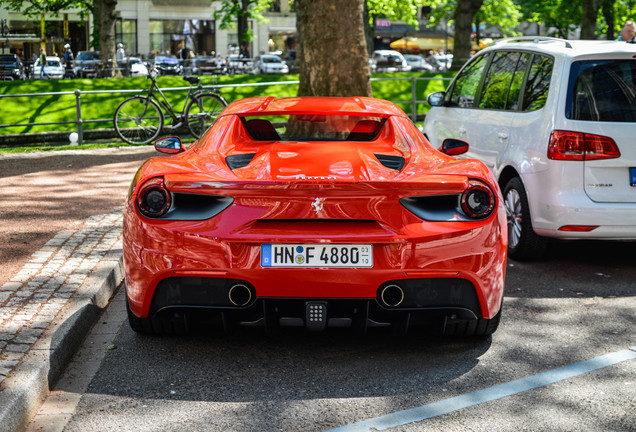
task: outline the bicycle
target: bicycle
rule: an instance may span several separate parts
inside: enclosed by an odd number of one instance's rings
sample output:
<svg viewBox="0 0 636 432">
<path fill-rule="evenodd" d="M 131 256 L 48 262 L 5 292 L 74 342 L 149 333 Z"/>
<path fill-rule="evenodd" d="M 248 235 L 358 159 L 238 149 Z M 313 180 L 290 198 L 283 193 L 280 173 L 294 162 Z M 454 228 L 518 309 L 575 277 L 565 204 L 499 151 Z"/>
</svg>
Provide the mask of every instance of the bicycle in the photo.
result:
<svg viewBox="0 0 636 432">
<path fill-rule="evenodd" d="M 114 116 L 114 127 L 117 134 L 123 141 L 132 144 L 146 144 L 156 139 L 165 125 L 164 110 L 172 120 L 173 129 L 185 125 L 193 136 L 198 139 L 212 124 L 228 103 L 214 90 L 204 90 L 199 83 L 200 79 L 198 76 L 183 76 L 184 80 L 190 84 L 182 112 L 176 112 L 157 84 L 157 72 L 153 67 L 148 76 L 152 83 L 146 96 L 134 96 L 123 101 L 116 110 Z M 193 85 L 197 85 L 196 90 Z M 157 97 L 157 92 L 161 97 Z"/>
</svg>

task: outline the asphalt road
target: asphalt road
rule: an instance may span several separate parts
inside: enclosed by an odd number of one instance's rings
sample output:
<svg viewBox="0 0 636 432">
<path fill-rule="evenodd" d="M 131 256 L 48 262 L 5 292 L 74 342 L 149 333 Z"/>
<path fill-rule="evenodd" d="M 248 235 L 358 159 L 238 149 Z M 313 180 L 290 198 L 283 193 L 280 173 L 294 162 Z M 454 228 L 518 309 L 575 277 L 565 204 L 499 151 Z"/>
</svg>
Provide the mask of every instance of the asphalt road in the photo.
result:
<svg viewBox="0 0 636 432">
<path fill-rule="evenodd" d="M 445 340 L 418 335 L 397 339 L 378 333 L 360 339 L 342 330 L 318 334 L 291 331 L 269 336 L 251 328 L 226 337 L 203 332 L 182 337 L 143 337 L 131 331 L 125 319 L 122 290 L 95 328 L 29 430 L 46 430 L 201 431 L 321 431 L 348 425 L 354 430 L 426 431 L 636 431 L 636 279 L 636 242 L 555 242 L 546 260 L 533 263 L 509 262 L 503 320 L 498 332 L 486 340 Z M 425 418 L 425 409 L 470 393 L 468 408 L 453 403 L 447 414 Z M 604 355 L 627 352 L 627 359 L 606 363 Z M 478 404 L 482 390 L 501 385 L 490 391 L 493 400 Z M 556 382 L 542 382 L 546 372 L 557 370 Z M 527 390 L 514 381 L 530 377 L 534 384 Z M 410 419 L 401 411 L 421 407 Z M 577 369 L 579 361 L 584 368 L 593 363 L 591 372 Z"/>
</svg>

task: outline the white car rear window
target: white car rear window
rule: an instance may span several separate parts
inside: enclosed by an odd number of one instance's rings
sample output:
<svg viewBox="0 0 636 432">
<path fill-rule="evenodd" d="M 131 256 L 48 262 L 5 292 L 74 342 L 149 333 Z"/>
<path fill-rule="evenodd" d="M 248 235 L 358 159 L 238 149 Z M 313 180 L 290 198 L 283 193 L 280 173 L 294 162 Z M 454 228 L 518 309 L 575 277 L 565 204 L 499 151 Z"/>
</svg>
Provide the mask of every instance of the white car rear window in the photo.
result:
<svg viewBox="0 0 636 432">
<path fill-rule="evenodd" d="M 575 120 L 609 122 L 636 122 L 636 60 L 594 60 L 574 62 L 571 69 L 566 110 L 566 117 Z"/>
</svg>

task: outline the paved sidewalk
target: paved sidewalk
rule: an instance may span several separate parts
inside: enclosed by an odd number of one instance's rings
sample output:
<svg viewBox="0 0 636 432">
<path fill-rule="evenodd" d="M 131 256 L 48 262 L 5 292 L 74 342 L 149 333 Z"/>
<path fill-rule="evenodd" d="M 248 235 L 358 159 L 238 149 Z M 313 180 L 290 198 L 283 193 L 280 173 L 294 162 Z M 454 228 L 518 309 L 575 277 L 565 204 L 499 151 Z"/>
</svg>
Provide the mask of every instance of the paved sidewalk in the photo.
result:
<svg viewBox="0 0 636 432">
<path fill-rule="evenodd" d="M 40 404 L 95 320 L 123 279 L 123 271 L 121 237 L 122 231 L 122 209 L 113 212 L 88 218 L 79 230 L 61 230 L 39 250 L 33 254 L 28 262 L 11 280 L 0 287 L 0 431 L 21 431 L 37 411 Z"/>
</svg>

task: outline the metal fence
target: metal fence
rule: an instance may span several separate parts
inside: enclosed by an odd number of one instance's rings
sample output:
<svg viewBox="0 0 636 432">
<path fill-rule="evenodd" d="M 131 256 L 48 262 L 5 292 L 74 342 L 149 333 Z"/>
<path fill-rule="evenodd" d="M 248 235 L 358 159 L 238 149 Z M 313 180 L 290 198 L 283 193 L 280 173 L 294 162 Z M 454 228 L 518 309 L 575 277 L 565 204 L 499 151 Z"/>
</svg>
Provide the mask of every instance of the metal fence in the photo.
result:
<svg viewBox="0 0 636 432">
<path fill-rule="evenodd" d="M 85 119 L 82 115 L 81 95 L 98 94 L 133 94 L 142 95 L 147 94 L 148 89 L 137 89 L 127 90 L 123 89 L 121 90 L 79 90 L 63 92 L 57 92 L 22 94 L 12 94 L 0 95 L 0 105 L 4 98 L 10 98 L 25 97 L 32 98 L 54 96 L 75 95 L 75 118 L 64 121 L 52 122 L 31 122 L 12 124 L 0 124 L 0 128 L 28 126 L 67 125 L 74 124 L 78 137 L 78 144 L 83 144 L 84 128 L 84 124 L 95 123 L 113 123 L 113 117 L 102 119 Z M 413 76 L 411 77 L 381 78 L 372 78 L 371 82 L 382 81 L 405 81 L 407 80 L 411 82 L 411 99 L 407 100 L 391 101 L 397 104 L 406 104 L 410 105 L 410 116 L 414 123 L 417 119 L 417 105 L 427 102 L 418 98 L 417 89 L 417 81 L 424 80 L 437 80 L 448 81 L 452 78 L 445 78 L 417 77 Z M 223 88 L 254 87 L 263 87 L 275 85 L 299 85 L 299 80 L 292 81 L 267 82 L 257 83 L 231 84 L 221 84 L 202 86 L 203 89 L 216 89 L 222 92 Z M 180 91 L 187 91 L 189 87 L 172 87 L 160 89 L 165 92 Z M 74 132 L 70 130 L 66 132 Z"/>
</svg>

